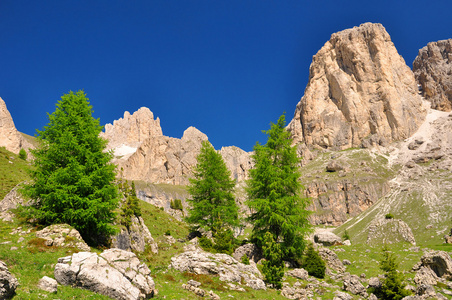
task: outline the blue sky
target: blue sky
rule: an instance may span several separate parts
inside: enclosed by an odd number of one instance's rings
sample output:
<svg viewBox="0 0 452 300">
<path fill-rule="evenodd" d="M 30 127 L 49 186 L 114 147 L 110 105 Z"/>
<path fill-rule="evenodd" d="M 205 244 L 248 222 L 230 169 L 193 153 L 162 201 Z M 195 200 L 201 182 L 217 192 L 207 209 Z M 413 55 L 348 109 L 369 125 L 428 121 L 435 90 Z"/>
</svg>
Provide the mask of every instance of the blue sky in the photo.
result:
<svg viewBox="0 0 452 300">
<path fill-rule="evenodd" d="M 368 22 L 382 23 L 391 36 L 393 42 L 410 67 L 419 49 L 431 41 L 452 38 L 452 1 L 295 1 L 239 0 L 217 1 L 212 0 L 112 1 L 36 1 L 0 0 L 0 95 L 5 101 L 17 127 L 22 132 L 33 135 L 47 123 L 47 114 L 54 111 L 56 103 L 65 92 L 83 89 L 93 105 L 95 117 L 105 124 L 121 117 L 126 110 L 132 113 L 144 105 L 160 118 L 164 135 L 180 138 L 187 127 L 194 126 L 208 135 L 215 148 L 234 145 L 250 152 L 257 140 L 264 144 L 267 138 L 262 132 L 284 112 L 289 122 L 307 84 L 312 57 L 329 39 L 332 33 Z"/>
</svg>

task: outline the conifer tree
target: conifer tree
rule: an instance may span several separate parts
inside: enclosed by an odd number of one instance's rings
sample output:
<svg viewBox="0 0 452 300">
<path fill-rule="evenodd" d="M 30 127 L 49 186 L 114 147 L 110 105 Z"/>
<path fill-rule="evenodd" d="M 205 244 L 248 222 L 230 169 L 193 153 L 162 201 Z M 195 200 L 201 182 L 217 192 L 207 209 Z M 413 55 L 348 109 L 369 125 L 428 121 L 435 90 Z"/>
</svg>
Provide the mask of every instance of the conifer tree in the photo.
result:
<svg viewBox="0 0 452 300">
<path fill-rule="evenodd" d="M 214 235 L 218 232 L 239 225 L 238 212 L 238 207 L 234 200 L 233 190 L 236 184 L 231 178 L 230 172 L 227 168 L 222 157 L 212 146 L 208 141 L 203 141 L 200 153 L 197 157 L 197 164 L 194 170 L 194 178 L 190 179 L 190 184 L 188 189 L 192 199 L 188 200 L 192 207 L 186 220 L 197 229 L 202 228 L 212 231 Z"/>
<path fill-rule="evenodd" d="M 253 158 L 255 165 L 250 171 L 250 178 L 247 191 L 248 197 L 247 203 L 252 212 L 249 221 L 253 224 L 252 239 L 261 250 L 264 244 L 264 237 L 267 232 L 271 233 L 274 241 L 281 243 L 282 255 L 282 260 L 296 260 L 301 258 L 306 244 L 304 238 L 311 228 L 308 218 L 309 213 L 306 209 L 309 201 L 301 196 L 302 186 L 298 180 L 300 176 L 299 167 L 299 158 L 294 147 L 292 147 L 292 140 L 289 133 L 285 128 L 285 116 L 281 115 L 276 124 L 272 123 L 270 130 L 264 132 L 269 136 L 266 145 L 255 144 Z"/>
<path fill-rule="evenodd" d="M 85 240 L 92 242 L 99 241 L 99 237 L 105 237 L 114 231 L 112 226 L 118 201 L 118 191 L 114 184 L 115 176 L 115 166 L 110 163 L 112 156 L 109 152 L 104 152 L 107 141 L 99 137 L 102 127 L 97 119 L 92 118 L 92 107 L 83 91 L 63 95 L 56 105 L 56 109 L 53 113 L 48 115 L 49 122 L 42 131 L 37 130 L 40 147 L 32 152 L 34 159 L 34 168 L 32 172 L 33 182 L 25 187 L 25 191 L 31 198 L 36 200 L 34 205 L 30 208 L 33 218 L 44 224 L 68 223 L 79 231 Z"/>
</svg>

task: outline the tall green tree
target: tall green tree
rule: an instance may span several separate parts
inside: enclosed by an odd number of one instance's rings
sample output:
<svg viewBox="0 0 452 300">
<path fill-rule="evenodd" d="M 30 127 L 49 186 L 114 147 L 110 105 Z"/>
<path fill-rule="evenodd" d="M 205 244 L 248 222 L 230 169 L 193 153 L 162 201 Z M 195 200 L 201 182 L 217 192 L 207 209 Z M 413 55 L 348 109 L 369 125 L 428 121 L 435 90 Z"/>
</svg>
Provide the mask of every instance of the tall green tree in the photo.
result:
<svg viewBox="0 0 452 300">
<path fill-rule="evenodd" d="M 32 152 L 34 159 L 34 168 L 32 172 L 33 182 L 25 187 L 25 191 L 31 198 L 37 200 L 31 208 L 34 218 L 43 224 L 67 223 L 77 229 L 86 240 L 93 242 L 98 241 L 99 237 L 109 235 L 114 231 L 111 225 L 115 218 L 114 210 L 118 207 L 118 191 L 114 184 L 115 176 L 115 166 L 109 162 L 112 157 L 111 153 L 105 152 L 107 141 L 99 137 L 102 127 L 97 119 L 92 118 L 93 111 L 88 99 L 83 91 L 71 92 L 63 95 L 56 105 L 56 109 L 53 113 L 48 115 L 49 123 L 41 130 L 37 130 L 40 147 Z"/>
<path fill-rule="evenodd" d="M 301 197 L 302 186 L 298 180 L 300 176 L 299 167 L 300 159 L 297 155 L 295 147 L 292 147 L 292 140 L 289 133 L 285 128 L 285 116 L 281 115 L 276 124 L 272 123 L 270 130 L 264 131 L 268 137 L 266 145 L 255 144 L 253 158 L 255 166 L 250 171 L 250 178 L 247 189 L 248 199 L 247 203 L 251 210 L 249 221 L 253 224 L 252 239 L 261 249 L 264 245 L 266 233 L 270 233 L 274 241 L 281 243 L 283 260 L 297 260 L 301 258 L 306 245 L 305 236 L 310 230 L 311 226 L 308 220 L 309 211 L 307 211 L 308 199 Z"/>
<path fill-rule="evenodd" d="M 233 193 L 235 182 L 231 179 L 231 175 L 224 162 L 222 157 L 213 147 L 208 141 L 203 141 L 200 153 L 197 157 L 197 164 L 194 169 L 194 178 L 190 179 L 190 184 L 188 189 L 192 199 L 188 200 L 192 207 L 186 220 L 196 228 L 203 228 L 207 230 L 211 230 L 214 234 L 223 230 L 239 225 L 238 208 Z"/>
</svg>

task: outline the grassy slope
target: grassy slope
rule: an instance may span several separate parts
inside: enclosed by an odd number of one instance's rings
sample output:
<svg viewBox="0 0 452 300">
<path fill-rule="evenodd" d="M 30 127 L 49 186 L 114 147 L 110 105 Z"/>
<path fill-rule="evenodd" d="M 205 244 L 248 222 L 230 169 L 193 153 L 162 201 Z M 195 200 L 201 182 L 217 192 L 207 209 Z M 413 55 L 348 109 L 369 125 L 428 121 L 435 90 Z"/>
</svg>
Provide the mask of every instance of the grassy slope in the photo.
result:
<svg viewBox="0 0 452 300">
<path fill-rule="evenodd" d="M 0 200 L 13 188 L 19 183 L 25 180 L 30 179 L 28 172 L 28 170 L 30 167 L 29 163 L 19 158 L 19 156 L 11 152 L 7 151 L 4 147 L 0 147 Z"/>
</svg>

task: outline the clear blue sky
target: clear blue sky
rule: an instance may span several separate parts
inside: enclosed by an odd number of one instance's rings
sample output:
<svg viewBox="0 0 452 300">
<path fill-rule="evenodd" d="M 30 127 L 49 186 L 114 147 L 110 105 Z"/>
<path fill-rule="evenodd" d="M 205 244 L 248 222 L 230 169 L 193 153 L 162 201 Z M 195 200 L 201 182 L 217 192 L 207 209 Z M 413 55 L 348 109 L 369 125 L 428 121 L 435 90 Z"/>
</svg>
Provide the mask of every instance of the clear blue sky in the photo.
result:
<svg viewBox="0 0 452 300">
<path fill-rule="evenodd" d="M 180 138 L 187 127 L 194 126 L 208 135 L 215 148 L 234 145 L 250 152 L 257 140 L 264 144 L 267 138 L 261 133 L 285 111 L 289 122 L 307 84 L 312 57 L 335 32 L 367 22 L 379 22 L 385 26 L 398 50 L 410 67 L 419 49 L 431 41 L 452 38 L 452 1 L 294 1 L 240 0 L 216 1 L 212 0 L 112 1 L 36 1 L 0 0 L 0 95 L 5 101 L 18 129 L 32 136 L 47 123 L 47 112 L 53 112 L 57 101 L 66 91 L 84 89 L 94 107 L 94 116 L 104 124 L 120 118 L 126 110 L 132 113 L 144 105 L 160 118 L 164 135 Z"/>
</svg>

